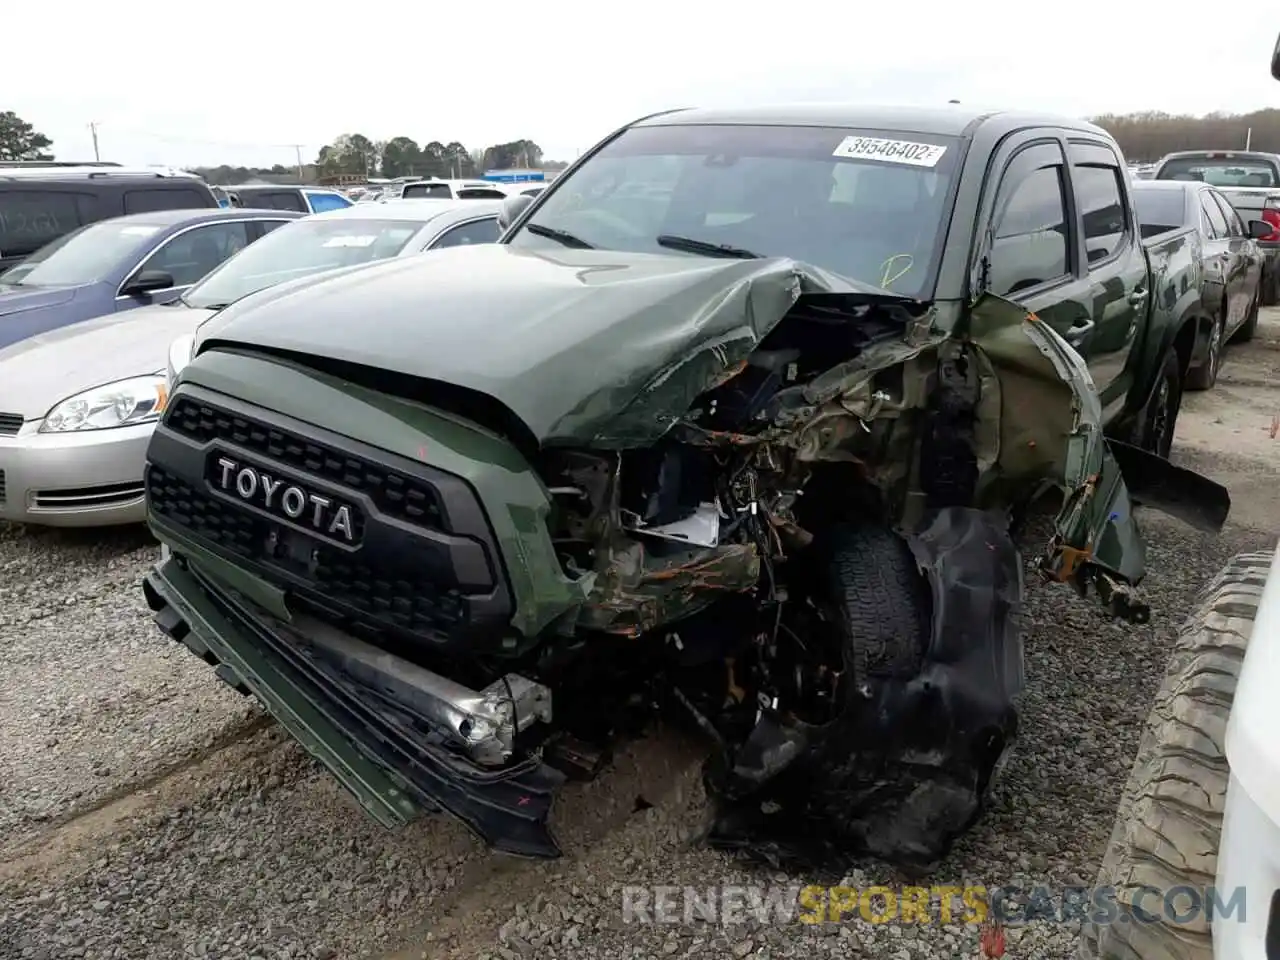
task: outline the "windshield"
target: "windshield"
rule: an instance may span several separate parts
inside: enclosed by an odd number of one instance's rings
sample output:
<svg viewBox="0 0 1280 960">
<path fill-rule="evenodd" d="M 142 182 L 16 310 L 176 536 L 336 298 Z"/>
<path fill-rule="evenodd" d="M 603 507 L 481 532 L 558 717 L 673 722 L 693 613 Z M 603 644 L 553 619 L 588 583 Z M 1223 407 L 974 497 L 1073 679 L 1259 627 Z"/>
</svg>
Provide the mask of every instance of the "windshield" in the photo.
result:
<svg viewBox="0 0 1280 960">
<path fill-rule="evenodd" d="M 187 292 L 183 299 L 189 306 L 210 308 L 224 306 L 259 290 L 292 279 L 332 269 L 376 261 L 397 256 L 423 227 L 426 221 L 359 219 L 348 218 L 304 219 L 277 228 L 230 259 Z"/>
<path fill-rule="evenodd" d="M 570 242 L 602 249 L 695 256 L 714 255 L 672 238 L 767 256 L 786 256 L 910 297 L 928 297 L 940 250 L 951 183 L 959 162 L 959 142 L 949 137 L 830 128 L 727 125 L 631 127 L 591 157 L 564 183 L 553 186 L 531 218 L 510 240 L 514 245 L 541 249 Z"/>
<path fill-rule="evenodd" d="M 1170 229 L 1182 226 L 1185 219 L 1186 199 L 1181 188 L 1161 189 L 1150 189 L 1137 186 L 1131 191 L 1139 222 L 1144 226 L 1161 227 Z"/>
<path fill-rule="evenodd" d="M 1280 175 L 1275 164 L 1264 159 L 1238 159 L 1220 158 L 1207 155 L 1202 157 L 1185 157 L 1172 159 L 1163 165 L 1158 174 L 1159 179 L 1172 180 L 1199 181 L 1218 187 L 1259 187 L 1264 188 L 1280 186 Z"/>
<path fill-rule="evenodd" d="M 126 260 L 131 260 L 144 248 L 158 239 L 162 226 L 134 222 L 126 223 L 104 221 L 81 228 L 45 245 L 21 263 L 0 275 L 0 284 L 34 287 L 84 285 L 102 280 Z"/>
</svg>

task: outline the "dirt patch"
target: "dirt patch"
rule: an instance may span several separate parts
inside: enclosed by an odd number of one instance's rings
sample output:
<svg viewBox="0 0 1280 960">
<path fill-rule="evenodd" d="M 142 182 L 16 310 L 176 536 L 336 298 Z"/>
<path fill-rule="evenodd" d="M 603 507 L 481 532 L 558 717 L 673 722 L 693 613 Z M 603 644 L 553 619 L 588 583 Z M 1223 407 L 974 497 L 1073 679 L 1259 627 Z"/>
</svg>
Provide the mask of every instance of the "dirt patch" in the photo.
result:
<svg viewBox="0 0 1280 960">
<path fill-rule="evenodd" d="M 1177 426 L 1174 460 L 1186 466 L 1203 472 L 1227 486 L 1233 499 L 1230 523 L 1263 531 L 1273 528 L 1280 513 L 1280 397 L 1280 308 L 1263 309 L 1257 334 L 1252 342 L 1229 347 L 1218 381 L 1211 391 L 1186 394 Z"/>
</svg>

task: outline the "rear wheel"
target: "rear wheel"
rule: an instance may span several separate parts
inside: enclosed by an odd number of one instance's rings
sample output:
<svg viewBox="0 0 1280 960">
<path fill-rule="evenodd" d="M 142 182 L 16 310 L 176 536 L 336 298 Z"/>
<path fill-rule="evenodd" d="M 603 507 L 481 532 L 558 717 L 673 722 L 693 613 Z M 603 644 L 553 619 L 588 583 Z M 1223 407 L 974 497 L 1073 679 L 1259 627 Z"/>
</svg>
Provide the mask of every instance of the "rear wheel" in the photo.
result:
<svg viewBox="0 0 1280 960">
<path fill-rule="evenodd" d="M 1230 342 L 1234 344 L 1252 341 L 1256 333 L 1259 321 L 1260 301 L 1261 291 L 1253 300 L 1245 321 L 1232 337 Z"/>
<path fill-rule="evenodd" d="M 1186 383 L 1187 389 L 1201 391 L 1210 389 L 1215 385 L 1221 362 L 1224 343 L 1224 317 L 1226 313 L 1225 303 L 1221 314 L 1214 321 L 1210 332 L 1206 358 L 1204 364 L 1188 372 Z"/>
<path fill-rule="evenodd" d="M 1262 306 L 1273 306 L 1280 302 L 1280 258 L 1276 258 L 1276 264 L 1264 279 L 1261 292 Z"/>
<path fill-rule="evenodd" d="M 1180 631 L 1164 682 L 1156 696 L 1118 812 L 1098 878 L 1098 889 L 1114 889 L 1119 916 L 1107 924 L 1085 922 L 1079 946 L 1079 960 L 1211 960 L 1211 931 L 1202 911 L 1190 922 L 1174 923 L 1150 892 L 1190 888 L 1201 891 L 1213 885 L 1229 771 L 1223 749 L 1224 736 L 1240 668 L 1272 557 L 1265 552 L 1235 556 L 1201 596 L 1201 602 Z"/>
<path fill-rule="evenodd" d="M 1182 397 L 1182 385 L 1181 366 L 1176 350 L 1171 347 L 1165 355 L 1154 391 L 1139 419 L 1135 433 L 1135 444 L 1166 459 L 1170 454 Z"/>
</svg>

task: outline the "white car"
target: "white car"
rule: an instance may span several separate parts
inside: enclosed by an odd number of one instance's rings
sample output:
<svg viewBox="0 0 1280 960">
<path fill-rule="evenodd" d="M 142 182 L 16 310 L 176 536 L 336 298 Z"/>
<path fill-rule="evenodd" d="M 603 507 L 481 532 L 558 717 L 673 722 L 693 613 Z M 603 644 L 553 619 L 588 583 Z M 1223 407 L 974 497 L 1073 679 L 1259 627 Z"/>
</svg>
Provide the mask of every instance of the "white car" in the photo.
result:
<svg viewBox="0 0 1280 960">
<path fill-rule="evenodd" d="M 508 192 L 500 184 L 480 179 L 431 179 L 404 183 L 397 196 L 383 195 L 388 199 L 487 199 L 500 200 L 508 196 Z"/>
<path fill-rule="evenodd" d="M 0 519 L 41 525 L 90 527 L 139 522 L 144 518 L 143 472 L 146 449 L 156 421 L 163 415 L 169 394 L 167 370 L 178 368 L 189 354 L 197 326 L 229 304 L 273 285 L 330 270 L 415 254 L 435 248 L 497 241 L 500 201 L 423 201 L 349 207 L 288 222 L 233 256 L 168 305 L 146 306 L 64 327 L 47 336 L 29 339 L 0 352 L 0 410 L 15 412 L 0 415 Z"/>
</svg>

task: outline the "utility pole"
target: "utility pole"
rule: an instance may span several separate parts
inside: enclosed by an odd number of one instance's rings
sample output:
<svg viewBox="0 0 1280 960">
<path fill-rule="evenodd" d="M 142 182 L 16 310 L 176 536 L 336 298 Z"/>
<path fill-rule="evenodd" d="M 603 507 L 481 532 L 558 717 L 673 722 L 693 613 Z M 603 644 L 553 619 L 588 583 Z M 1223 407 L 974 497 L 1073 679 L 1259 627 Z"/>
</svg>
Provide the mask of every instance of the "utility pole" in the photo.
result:
<svg viewBox="0 0 1280 960">
<path fill-rule="evenodd" d="M 1251 147 L 1251 141 L 1252 129 L 1253 128 L 1249 127 L 1246 134 L 1245 151 L 1249 151 Z"/>
<path fill-rule="evenodd" d="M 299 181 L 302 181 L 304 177 L 303 168 L 303 163 L 301 153 L 301 145 L 297 144 L 294 145 Z"/>
<path fill-rule="evenodd" d="M 93 148 L 95 163 L 100 161 L 99 145 L 97 131 L 98 124 L 95 122 L 90 122 L 89 127 L 91 133 Z"/>
</svg>

